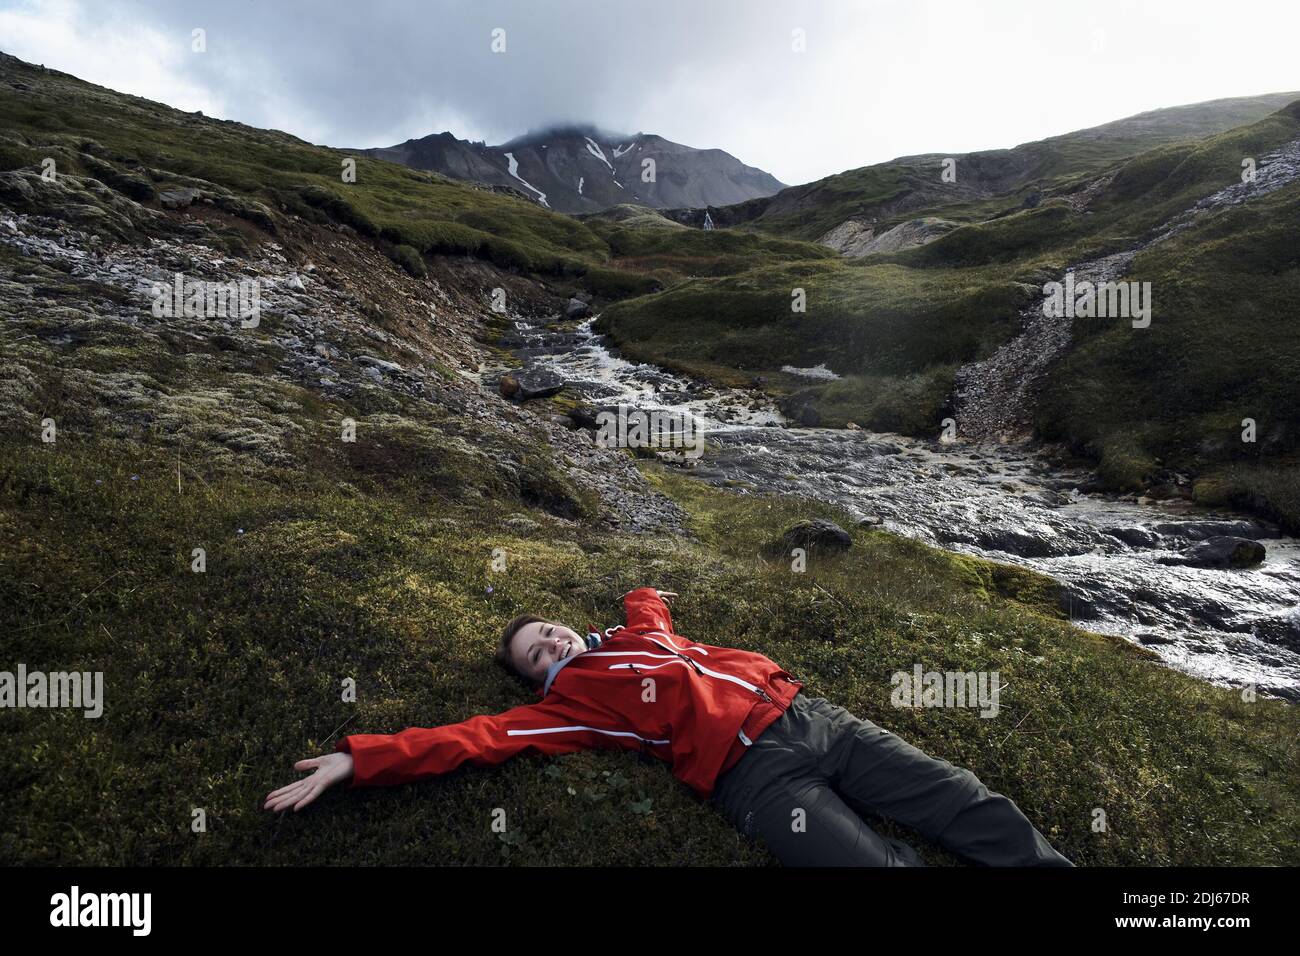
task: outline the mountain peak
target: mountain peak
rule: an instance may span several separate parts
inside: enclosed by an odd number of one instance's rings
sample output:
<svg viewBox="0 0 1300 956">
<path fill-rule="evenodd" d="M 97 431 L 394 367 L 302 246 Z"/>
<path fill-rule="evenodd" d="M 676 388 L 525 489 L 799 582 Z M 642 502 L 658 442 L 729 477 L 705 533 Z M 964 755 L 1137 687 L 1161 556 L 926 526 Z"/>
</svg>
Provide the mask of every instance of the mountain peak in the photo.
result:
<svg viewBox="0 0 1300 956">
<path fill-rule="evenodd" d="M 625 134 L 602 129 L 592 124 L 570 123 L 534 128 L 496 148 L 510 148 L 566 139 L 591 139 L 601 143 L 624 142 L 635 138 L 641 134 Z"/>
<path fill-rule="evenodd" d="M 719 148 L 700 149 L 679 144 L 654 134 L 611 132 L 593 124 L 565 123 L 539 127 L 497 146 L 461 140 L 449 132 L 434 134 L 391 147 L 361 150 L 364 154 L 460 179 L 515 189 L 548 208 L 567 213 L 591 213 L 627 202 L 657 208 L 721 206 L 771 196 L 785 187 L 767 172 L 747 165 Z"/>
</svg>

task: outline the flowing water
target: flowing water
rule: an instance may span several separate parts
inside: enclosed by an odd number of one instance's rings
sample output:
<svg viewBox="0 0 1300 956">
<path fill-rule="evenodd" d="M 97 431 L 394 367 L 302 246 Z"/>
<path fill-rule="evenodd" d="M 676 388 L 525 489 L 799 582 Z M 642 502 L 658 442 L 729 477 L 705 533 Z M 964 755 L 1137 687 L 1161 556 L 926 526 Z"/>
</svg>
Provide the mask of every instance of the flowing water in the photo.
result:
<svg viewBox="0 0 1300 956">
<path fill-rule="evenodd" d="M 507 342 L 526 365 L 554 370 L 593 408 L 623 406 L 690 414 L 707 434 L 707 451 L 689 465 L 700 480 L 760 493 L 797 494 L 832 503 L 864 519 L 883 521 L 883 528 L 948 549 L 1033 568 L 1063 583 L 1063 607 L 1082 628 L 1125 637 L 1156 651 L 1169 665 L 1221 684 L 1253 685 L 1261 692 L 1300 701 L 1300 540 L 1281 537 L 1269 525 L 1240 515 L 1212 513 L 1178 502 L 1146 504 L 1082 493 L 1091 475 L 1051 464 L 1020 445 L 942 443 L 860 431 L 790 427 L 777 410 L 753 393 L 715 388 L 617 357 L 587 324 L 518 324 Z M 1252 569 L 1229 570 L 1163 565 L 1157 560 L 1217 533 L 1260 539 L 1268 550 L 1267 560 Z"/>
</svg>

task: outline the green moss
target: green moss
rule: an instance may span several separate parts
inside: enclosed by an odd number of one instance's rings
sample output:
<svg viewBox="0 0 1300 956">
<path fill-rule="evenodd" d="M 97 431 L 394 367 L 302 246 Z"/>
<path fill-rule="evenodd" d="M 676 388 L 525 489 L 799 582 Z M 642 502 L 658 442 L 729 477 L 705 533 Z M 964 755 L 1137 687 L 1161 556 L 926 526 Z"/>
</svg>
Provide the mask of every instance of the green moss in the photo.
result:
<svg viewBox="0 0 1300 956">
<path fill-rule="evenodd" d="M 897 261 L 923 266 L 975 266 L 1016 261 L 1060 246 L 1063 231 L 1069 228 L 1077 216 L 1069 207 L 1062 204 L 1051 204 L 980 223 L 960 227 L 923 246 L 899 254 L 895 257 Z"/>
<path fill-rule="evenodd" d="M 411 276 L 415 278 L 425 278 L 427 274 L 427 268 L 418 250 L 408 245 L 400 244 L 392 248 L 391 257 Z"/>
<path fill-rule="evenodd" d="M 1153 456 L 1131 435 L 1121 433 L 1107 436 L 1101 443 L 1096 473 L 1104 486 L 1116 491 L 1138 491 L 1145 487 L 1156 469 L 1157 463 Z"/>
<path fill-rule="evenodd" d="M 1294 306 L 1300 294 L 1300 187 L 1291 186 L 1255 202 L 1220 213 L 1136 257 L 1127 280 L 1151 282 L 1151 327 L 1137 330 L 1124 320 L 1075 320 L 1075 348 L 1049 373 L 1037 421 L 1042 434 L 1099 459 L 1103 476 L 1114 488 L 1137 489 L 1159 464 L 1195 474 L 1234 473 L 1232 494 L 1206 496 L 1206 500 L 1246 502 L 1285 521 L 1295 521 L 1286 485 L 1299 483 L 1295 463 L 1300 440 L 1300 402 L 1290 370 L 1300 367 L 1300 329 Z M 1256 422 L 1256 442 L 1242 441 L 1247 418 Z"/>
<path fill-rule="evenodd" d="M 1294 708 L 1262 701 L 1253 705 L 1060 622 L 1037 575 L 951 555 L 885 533 L 855 529 L 853 550 L 796 574 L 758 559 L 759 546 L 788 522 L 837 512 L 795 501 L 732 496 L 647 463 L 656 484 L 689 509 L 698 539 L 661 543 L 544 521 L 524 536 L 500 520 L 499 504 L 423 496 L 415 476 L 427 461 L 341 462 L 342 471 L 293 471 L 255 479 L 219 469 L 177 485 L 173 462 L 144 446 L 75 446 L 61 442 L 36 454 L 12 444 L 0 449 L 0 622 L 11 635 L 9 655 L 33 668 L 104 670 L 106 715 L 96 722 L 64 713 L 0 712 L 0 813 L 23 824 L 0 837 L 6 859 L 16 862 L 102 864 L 373 863 L 717 865 L 771 862 L 660 767 L 623 754 L 592 753 L 551 760 L 526 757 L 399 789 L 331 793 L 302 815 L 276 819 L 257 808 L 264 794 L 293 777 L 292 761 L 330 749 L 338 734 L 450 722 L 523 703 L 526 695 L 490 662 L 494 636 L 504 622 L 525 609 L 582 625 L 617 620 L 620 594 L 646 582 L 681 592 L 674 620 L 688 637 L 763 651 L 806 681 L 808 689 L 890 728 L 931 752 L 973 769 L 993 788 L 1012 797 L 1061 850 L 1081 864 L 1295 864 L 1298 778 L 1286 748 L 1299 729 Z M 954 710 L 902 711 L 889 706 L 890 675 L 918 663 L 938 669 L 998 670 L 1005 687 L 998 721 Z M 508 853 L 489 824 L 491 808 L 505 807 L 513 836 Z M 1093 807 L 1105 807 L 1113 826 L 1102 836 L 1090 830 Z M 188 828 L 194 806 L 206 810 L 209 832 L 195 836 Z M 193 547 L 207 549 L 207 572 L 190 571 Z M 345 678 L 357 680 L 357 704 L 340 700 Z M 492 572 L 492 548 L 503 548 L 509 571 Z M 921 843 L 933 861 L 948 857 Z"/>
<path fill-rule="evenodd" d="M 611 300 L 623 299 L 652 293 L 661 290 L 661 283 L 651 275 L 620 269 L 594 267 L 587 270 L 582 277 L 582 284 L 595 295 Z"/>
<path fill-rule="evenodd" d="M 952 388 L 955 367 L 946 365 L 920 370 L 910 375 L 856 375 L 809 388 L 801 388 L 782 399 L 781 406 L 788 414 L 797 419 L 802 409 L 809 406 L 817 413 L 818 424 L 825 427 L 842 427 L 850 423 L 872 430 L 933 436 L 939 433 Z"/>
<path fill-rule="evenodd" d="M 1026 292 L 1009 274 L 988 270 L 911 269 L 900 264 L 812 261 L 757 268 L 731 278 L 691 281 L 656 295 L 618 303 L 606 310 L 603 322 L 622 349 L 639 360 L 722 365 L 751 372 L 779 370 L 784 364 L 805 367 L 823 364 L 839 374 L 883 378 L 930 372 L 930 368 L 972 360 L 987 350 L 1009 328 Z M 804 290 L 806 312 L 794 312 L 796 290 Z"/>
<path fill-rule="evenodd" d="M 1283 529 L 1294 535 L 1300 533 L 1300 464 L 1293 459 L 1279 461 L 1270 465 L 1248 464 L 1235 464 L 1212 470 L 1194 483 L 1193 496 L 1197 503 L 1207 507 L 1228 507 L 1251 511 L 1277 522 Z"/>
</svg>

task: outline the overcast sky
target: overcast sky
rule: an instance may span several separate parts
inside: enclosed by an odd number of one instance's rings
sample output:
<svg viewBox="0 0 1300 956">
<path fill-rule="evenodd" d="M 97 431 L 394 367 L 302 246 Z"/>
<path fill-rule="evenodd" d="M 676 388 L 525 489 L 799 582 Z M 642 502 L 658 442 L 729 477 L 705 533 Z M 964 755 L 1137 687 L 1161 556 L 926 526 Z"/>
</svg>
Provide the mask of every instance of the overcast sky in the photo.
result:
<svg viewBox="0 0 1300 956">
<path fill-rule="evenodd" d="M 791 184 L 907 154 L 1004 147 L 1117 119 L 1143 110 L 1222 97 L 1300 89 L 1300 1 L 1280 0 L 1236 4 L 1213 0 L 1006 0 L 1002 2 L 903 0 L 339 0 L 0 0 L 0 49 L 111 88 L 334 146 L 384 146 L 443 130 L 495 145 L 531 129 L 562 122 L 587 122 L 620 132 L 653 132 L 694 147 L 719 147 Z M 206 53 L 192 51 L 192 30 L 206 31 Z M 495 29 L 504 30 L 505 53 L 490 49 Z M 803 31 L 806 49 L 796 52 L 795 30 Z"/>
</svg>

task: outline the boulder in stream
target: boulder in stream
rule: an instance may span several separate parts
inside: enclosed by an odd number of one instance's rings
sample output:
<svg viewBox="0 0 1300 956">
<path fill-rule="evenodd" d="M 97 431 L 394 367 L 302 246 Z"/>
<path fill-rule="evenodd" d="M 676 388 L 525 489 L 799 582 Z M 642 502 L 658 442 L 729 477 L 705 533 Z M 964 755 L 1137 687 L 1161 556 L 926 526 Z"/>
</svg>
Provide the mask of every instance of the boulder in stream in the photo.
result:
<svg viewBox="0 0 1300 956">
<path fill-rule="evenodd" d="M 499 389 L 502 395 L 515 401 L 522 402 L 532 399 L 548 397 L 557 394 L 565 386 L 565 380 L 559 373 L 549 368 L 541 367 L 534 367 L 502 375 L 499 381 Z"/>
<path fill-rule="evenodd" d="M 1253 632 L 1256 637 L 1268 643 L 1285 647 L 1300 653 L 1300 608 L 1293 608 L 1286 611 L 1262 618 L 1254 624 Z"/>
<path fill-rule="evenodd" d="M 1087 545 L 1070 541 L 1058 534 L 1052 528 L 1042 525 L 1021 528 L 1003 525 L 989 525 L 975 528 L 971 536 L 980 548 L 987 551 L 997 551 L 1028 558 L 1047 558 L 1087 552 Z"/>
<path fill-rule="evenodd" d="M 1160 535 L 1146 528 L 1139 526 L 1119 526 L 1104 529 L 1104 533 L 1119 540 L 1133 548 L 1144 549 L 1154 549 L 1160 544 Z"/>
<path fill-rule="evenodd" d="M 578 405 L 569 411 L 569 416 L 579 428 L 595 431 L 601 427 L 598 417 L 602 409 L 586 405 Z"/>
<path fill-rule="evenodd" d="M 1160 535 L 1180 537 L 1193 541 L 1206 541 L 1216 537 L 1226 536 L 1253 539 L 1277 537 L 1277 532 L 1248 519 L 1234 520 L 1192 520 L 1162 523 L 1154 526 L 1153 530 Z"/>
<path fill-rule="evenodd" d="M 1265 546 L 1251 539 L 1224 535 L 1218 535 L 1189 547 L 1179 554 L 1158 558 L 1158 564 L 1211 568 L 1244 568 L 1260 564 L 1266 557 Z"/>
</svg>

